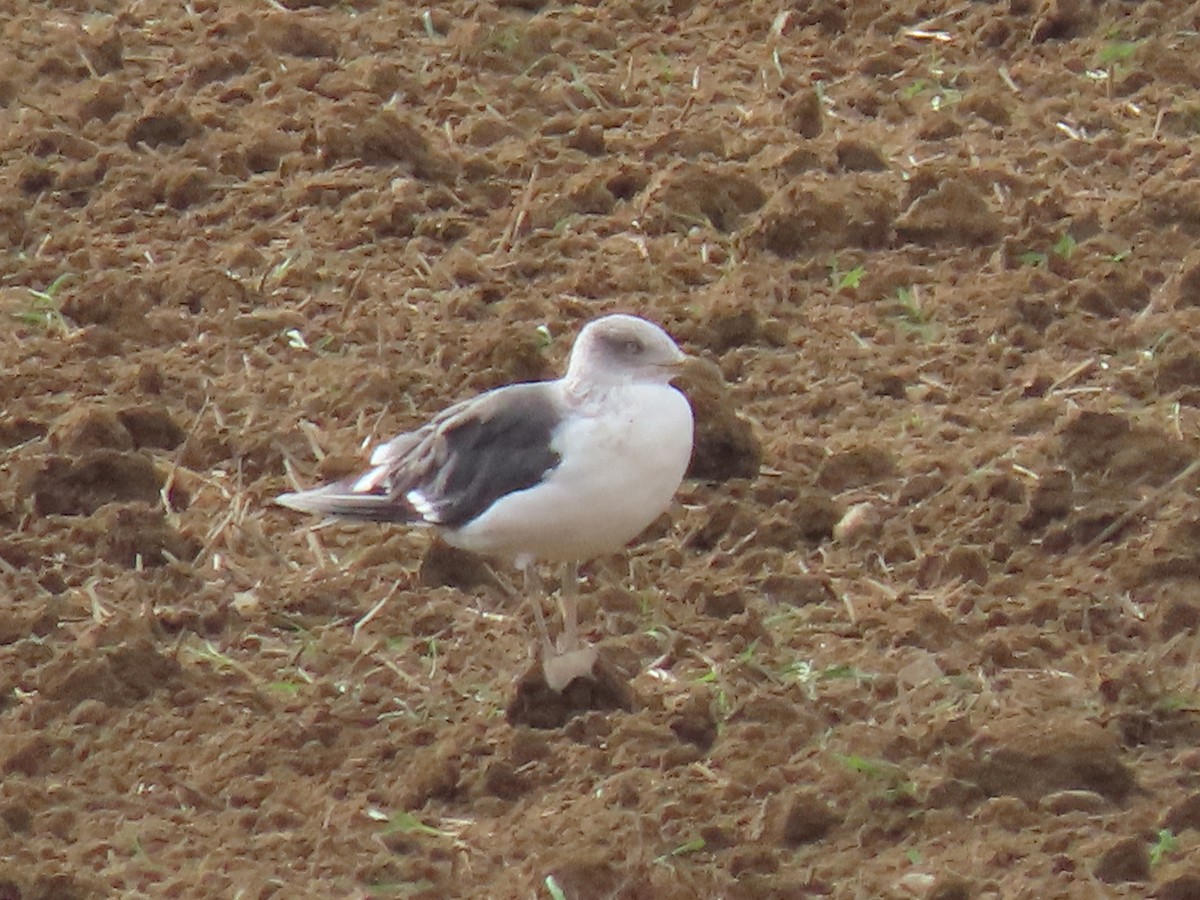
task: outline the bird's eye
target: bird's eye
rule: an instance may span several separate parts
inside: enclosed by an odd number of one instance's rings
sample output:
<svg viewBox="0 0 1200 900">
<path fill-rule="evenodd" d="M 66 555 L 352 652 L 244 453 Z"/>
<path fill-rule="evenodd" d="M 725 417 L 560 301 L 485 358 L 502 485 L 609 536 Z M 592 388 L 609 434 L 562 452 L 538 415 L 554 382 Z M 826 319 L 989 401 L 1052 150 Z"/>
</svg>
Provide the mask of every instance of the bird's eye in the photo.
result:
<svg viewBox="0 0 1200 900">
<path fill-rule="evenodd" d="M 622 348 L 625 353 L 631 356 L 637 356 L 644 352 L 644 345 L 639 341 L 635 339 L 629 339 L 623 342 Z"/>
</svg>

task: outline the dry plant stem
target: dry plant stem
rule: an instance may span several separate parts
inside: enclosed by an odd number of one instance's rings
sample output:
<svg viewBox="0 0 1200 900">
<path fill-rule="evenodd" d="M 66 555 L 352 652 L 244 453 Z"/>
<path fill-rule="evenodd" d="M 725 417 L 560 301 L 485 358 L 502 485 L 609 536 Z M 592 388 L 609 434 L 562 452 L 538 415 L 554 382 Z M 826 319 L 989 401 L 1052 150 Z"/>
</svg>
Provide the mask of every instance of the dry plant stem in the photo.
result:
<svg viewBox="0 0 1200 900">
<path fill-rule="evenodd" d="M 373 605 L 371 609 L 358 620 L 354 625 L 352 629 L 352 640 L 357 641 L 363 628 L 373 620 L 376 616 L 399 591 L 403 585 L 403 581 L 397 580 L 383 597 Z"/>
</svg>

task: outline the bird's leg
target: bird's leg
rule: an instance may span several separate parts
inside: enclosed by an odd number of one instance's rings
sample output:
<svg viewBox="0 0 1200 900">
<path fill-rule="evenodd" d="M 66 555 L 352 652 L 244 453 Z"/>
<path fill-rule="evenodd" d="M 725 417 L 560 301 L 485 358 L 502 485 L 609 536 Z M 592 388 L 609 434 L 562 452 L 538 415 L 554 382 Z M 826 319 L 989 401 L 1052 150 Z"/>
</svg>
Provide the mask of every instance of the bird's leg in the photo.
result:
<svg viewBox="0 0 1200 900">
<path fill-rule="evenodd" d="M 520 564 L 523 578 L 523 589 L 526 601 L 532 608 L 539 633 L 544 657 L 555 653 L 554 644 L 550 639 L 549 634 L 541 607 L 541 602 L 545 592 L 540 578 L 536 570 L 536 565 L 532 560 Z"/>
<path fill-rule="evenodd" d="M 526 600 L 532 608 L 539 636 L 541 667 L 546 686 L 555 693 L 561 693 L 577 678 L 595 679 L 598 650 L 582 641 L 579 634 L 577 605 L 578 593 L 578 564 L 573 562 L 563 567 L 558 596 L 562 621 L 562 631 L 557 642 L 551 641 L 541 606 L 541 602 L 546 593 L 533 560 L 519 556 L 515 562 L 523 577 L 523 590 Z M 505 584 L 502 579 L 497 579 L 498 583 Z"/>
<path fill-rule="evenodd" d="M 558 647 L 560 653 L 568 653 L 582 648 L 578 626 L 578 582 L 579 578 L 577 561 L 564 564 L 562 570 L 559 591 L 559 601 L 563 630 L 559 640 Z"/>
<path fill-rule="evenodd" d="M 553 691 L 561 693 L 571 682 L 578 678 L 593 679 L 598 656 L 596 648 L 586 645 L 580 640 L 577 617 L 578 568 L 576 563 L 565 565 L 559 591 L 559 603 L 564 627 L 556 648 L 548 648 L 542 659 L 542 668 L 547 686 Z"/>
</svg>

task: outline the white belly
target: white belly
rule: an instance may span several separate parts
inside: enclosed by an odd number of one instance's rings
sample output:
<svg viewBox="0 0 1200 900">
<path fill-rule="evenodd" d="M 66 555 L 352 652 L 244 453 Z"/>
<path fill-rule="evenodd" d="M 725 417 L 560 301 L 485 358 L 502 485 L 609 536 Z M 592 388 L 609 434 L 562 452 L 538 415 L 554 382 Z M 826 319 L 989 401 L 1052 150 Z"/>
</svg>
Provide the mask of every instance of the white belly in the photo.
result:
<svg viewBox="0 0 1200 900">
<path fill-rule="evenodd" d="M 691 408 L 680 392 L 667 384 L 632 385 L 609 394 L 599 406 L 566 425 L 555 437 L 554 445 L 562 460 L 542 484 L 503 497 L 473 521 L 445 535 L 448 542 L 461 548 L 489 555 L 525 556 L 552 561 L 580 560 L 619 550 L 666 510 L 683 477 L 692 451 L 693 427 Z"/>
</svg>

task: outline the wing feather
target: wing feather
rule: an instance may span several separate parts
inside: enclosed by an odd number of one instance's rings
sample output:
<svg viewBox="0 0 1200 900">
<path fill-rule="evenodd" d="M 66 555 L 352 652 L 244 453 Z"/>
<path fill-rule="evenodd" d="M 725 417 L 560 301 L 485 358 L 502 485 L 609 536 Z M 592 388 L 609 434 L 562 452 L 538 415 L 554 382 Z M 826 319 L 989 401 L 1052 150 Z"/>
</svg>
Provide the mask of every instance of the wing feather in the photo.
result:
<svg viewBox="0 0 1200 900">
<path fill-rule="evenodd" d="M 554 433 L 561 419 L 561 402 L 550 382 L 506 386 L 449 408 L 420 429 L 402 434 L 375 449 L 371 457 L 371 468 L 359 476 L 311 490 L 282 495 L 276 502 L 289 508 L 341 518 L 378 522 L 416 522 L 454 528 L 479 515 L 504 495 L 534 486 L 559 464 L 560 456 L 553 446 Z"/>
</svg>

